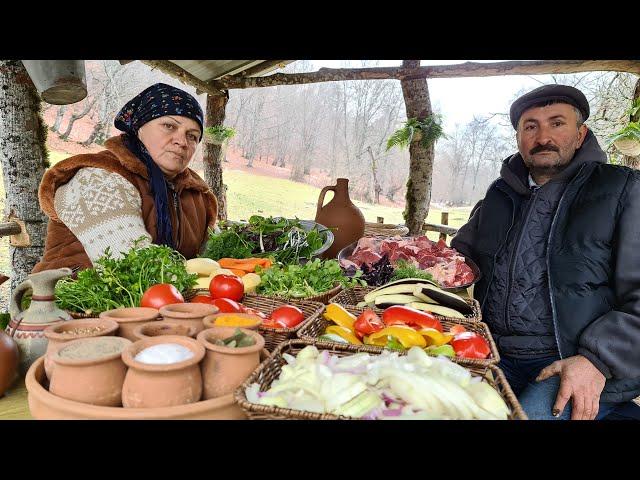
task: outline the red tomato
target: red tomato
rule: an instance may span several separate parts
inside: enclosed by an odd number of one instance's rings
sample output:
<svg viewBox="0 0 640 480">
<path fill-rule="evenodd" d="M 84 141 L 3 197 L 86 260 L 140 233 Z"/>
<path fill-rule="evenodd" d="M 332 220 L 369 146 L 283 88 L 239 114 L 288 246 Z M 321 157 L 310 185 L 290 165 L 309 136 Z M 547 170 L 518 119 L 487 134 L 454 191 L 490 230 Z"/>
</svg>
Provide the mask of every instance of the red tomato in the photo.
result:
<svg viewBox="0 0 640 480">
<path fill-rule="evenodd" d="M 215 276 L 211 281 L 209 287 L 210 294 L 214 298 L 227 298 L 235 301 L 239 301 L 242 299 L 244 292 L 244 284 L 237 276 L 221 274 Z"/>
<path fill-rule="evenodd" d="M 455 336 L 456 335 L 458 334 L 466 331 L 466 329 L 464 326 L 457 324 L 455 325 L 454 325 L 449 329 L 449 333 Z"/>
<path fill-rule="evenodd" d="M 212 304 L 213 299 L 211 296 L 207 295 L 196 295 L 188 302 L 193 303 L 199 303 Z"/>
<path fill-rule="evenodd" d="M 271 313 L 270 320 L 271 320 L 283 328 L 294 328 L 304 320 L 304 313 L 297 307 L 289 305 L 284 305 L 277 308 Z"/>
<path fill-rule="evenodd" d="M 218 308 L 221 313 L 238 313 L 243 312 L 242 307 L 235 301 L 228 298 L 216 298 L 212 299 L 210 303 Z"/>
<path fill-rule="evenodd" d="M 178 303 L 184 303 L 184 299 L 183 297 L 176 287 L 171 284 L 157 284 L 147 289 L 143 294 L 140 305 L 143 307 L 149 307 L 159 309 L 166 305 Z"/>
<path fill-rule="evenodd" d="M 442 326 L 439 320 L 431 313 L 422 311 L 409 307 L 397 305 L 387 308 L 382 315 L 382 321 L 386 326 L 399 325 L 407 325 L 412 327 L 425 328 L 434 328 L 440 332 L 444 332 Z"/>
<path fill-rule="evenodd" d="M 243 307 L 243 313 L 251 314 L 256 315 L 264 319 L 267 319 L 267 316 L 262 312 L 256 309 L 255 309 L 248 307 Z"/>
<path fill-rule="evenodd" d="M 366 309 L 358 316 L 356 322 L 354 322 L 354 328 L 356 335 L 360 338 L 366 335 L 369 335 L 383 329 L 385 325 L 382 322 L 378 316 L 374 311 L 370 309 Z"/>
<path fill-rule="evenodd" d="M 483 359 L 488 357 L 491 352 L 489 345 L 483 337 L 471 331 L 466 331 L 456 335 L 451 342 L 451 344 L 457 356 L 465 358 L 478 358 Z"/>
</svg>

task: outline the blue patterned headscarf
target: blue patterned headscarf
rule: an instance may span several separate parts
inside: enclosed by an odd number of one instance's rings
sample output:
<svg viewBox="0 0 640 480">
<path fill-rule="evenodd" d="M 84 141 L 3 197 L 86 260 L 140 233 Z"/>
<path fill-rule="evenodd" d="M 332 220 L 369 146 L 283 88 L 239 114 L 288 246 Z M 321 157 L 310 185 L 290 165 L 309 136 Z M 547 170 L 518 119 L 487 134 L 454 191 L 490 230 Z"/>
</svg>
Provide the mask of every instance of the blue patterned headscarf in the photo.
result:
<svg viewBox="0 0 640 480">
<path fill-rule="evenodd" d="M 158 83 L 149 87 L 125 104 L 115 118 L 114 123 L 115 127 L 124 132 L 123 139 L 125 144 L 130 151 L 146 165 L 149 175 L 151 190 L 154 198 L 157 220 L 157 243 L 163 245 L 174 247 L 171 221 L 168 206 L 168 197 L 166 180 L 160 168 L 153 160 L 144 145 L 138 138 L 138 131 L 143 125 L 151 120 L 168 115 L 184 116 L 192 119 L 199 124 L 202 139 L 204 117 L 203 112 L 197 100 L 190 94 L 178 88 L 162 83 Z"/>
</svg>

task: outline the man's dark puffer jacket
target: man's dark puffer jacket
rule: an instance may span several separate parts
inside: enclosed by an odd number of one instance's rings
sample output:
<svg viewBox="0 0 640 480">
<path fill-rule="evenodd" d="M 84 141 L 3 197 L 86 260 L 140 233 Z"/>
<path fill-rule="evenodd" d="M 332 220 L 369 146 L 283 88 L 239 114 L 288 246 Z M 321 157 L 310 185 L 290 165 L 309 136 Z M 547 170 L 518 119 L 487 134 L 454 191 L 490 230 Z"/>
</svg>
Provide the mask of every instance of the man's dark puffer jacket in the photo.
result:
<svg viewBox="0 0 640 480">
<path fill-rule="evenodd" d="M 550 230 L 546 257 L 551 306 L 559 354 L 563 358 L 580 354 L 589 359 L 607 378 L 601 401 L 624 402 L 640 395 L 640 172 L 624 167 L 589 161 L 582 165 L 567 186 L 560 200 Z M 476 262 L 483 274 L 474 291 L 475 298 L 483 304 L 492 277 L 496 257 L 505 246 L 507 235 L 523 197 L 501 178 L 489 187 L 486 197 L 474 207 L 469 222 L 462 227 L 451 243 L 453 247 Z M 591 131 L 581 150 L 598 144 Z"/>
</svg>

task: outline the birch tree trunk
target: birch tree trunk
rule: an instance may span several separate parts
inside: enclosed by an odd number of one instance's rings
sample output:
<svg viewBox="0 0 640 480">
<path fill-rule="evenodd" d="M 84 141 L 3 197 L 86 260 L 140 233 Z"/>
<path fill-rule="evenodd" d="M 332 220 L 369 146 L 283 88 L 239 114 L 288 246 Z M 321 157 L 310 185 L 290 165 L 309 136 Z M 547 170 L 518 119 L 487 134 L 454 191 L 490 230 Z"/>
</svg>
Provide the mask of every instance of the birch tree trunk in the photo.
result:
<svg viewBox="0 0 640 480">
<path fill-rule="evenodd" d="M 221 151 L 222 145 L 206 143 L 204 146 L 203 159 L 205 180 L 208 185 L 218 200 L 218 219 L 223 220 L 227 219 L 226 187 L 223 182 L 221 155 Z M 225 117 L 225 111 L 228 100 L 228 96 L 219 96 L 207 95 L 205 127 L 223 125 Z"/>
<path fill-rule="evenodd" d="M 40 99 L 32 82 L 20 60 L 0 60 L 0 158 L 2 166 L 5 192 L 5 217 L 14 216 L 23 221 L 31 244 L 25 247 L 10 246 L 9 255 L 12 268 L 11 279 L 11 291 L 24 280 L 43 254 L 46 235 L 47 218 L 39 208 L 38 195 L 38 187 L 47 166 L 46 129 L 40 113 L 41 109 Z"/>
<path fill-rule="evenodd" d="M 425 148 L 419 141 L 413 141 L 409 147 L 410 159 L 410 175 L 407 183 L 406 204 L 403 216 L 410 235 L 419 235 L 428 213 L 431 195 L 434 154 L 434 145 Z M 404 98 L 407 118 L 415 118 L 422 120 L 432 115 L 432 111 L 427 83 L 426 79 L 417 79 L 415 80 L 402 80 L 401 84 Z M 403 60 L 403 67 L 410 68 L 415 68 L 419 67 L 420 60 Z"/>
<path fill-rule="evenodd" d="M 59 107 L 53 127 L 50 129 L 55 133 L 59 133 L 60 125 L 67 108 L 67 105 L 63 105 Z"/>
<path fill-rule="evenodd" d="M 640 156 L 631 157 L 625 155 L 622 159 L 622 164 L 631 168 L 640 169 Z M 636 99 L 640 98 L 640 77 L 636 83 L 636 84 L 632 100 L 632 103 L 636 101 Z M 632 116 L 630 120 L 635 121 L 640 121 L 640 112 L 634 116 Z"/>
</svg>

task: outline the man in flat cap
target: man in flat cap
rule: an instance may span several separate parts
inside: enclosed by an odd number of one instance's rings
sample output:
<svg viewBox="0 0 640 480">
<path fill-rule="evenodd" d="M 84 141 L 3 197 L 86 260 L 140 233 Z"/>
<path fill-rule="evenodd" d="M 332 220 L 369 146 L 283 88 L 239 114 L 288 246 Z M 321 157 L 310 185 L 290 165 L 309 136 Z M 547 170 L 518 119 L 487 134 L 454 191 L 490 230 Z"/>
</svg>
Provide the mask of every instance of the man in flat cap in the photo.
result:
<svg viewBox="0 0 640 480">
<path fill-rule="evenodd" d="M 583 93 L 568 85 L 546 85 L 517 98 L 510 110 L 510 119 L 515 130 L 519 152 L 504 160 L 499 177 L 489 188 L 484 199 L 474 207 L 469 220 L 452 240 L 451 245 L 478 264 L 483 276 L 475 286 L 474 295 L 482 305 L 483 320 L 489 325 L 501 355 L 500 366 L 530 419 L 565 419 L 640 418 L 640 408 L 631 401 L 640 394 L 640 172 L 626 167 L 610 165 L 595 136 L 584 123 L 589 115 L 589 104 Z"/>
</svg>

